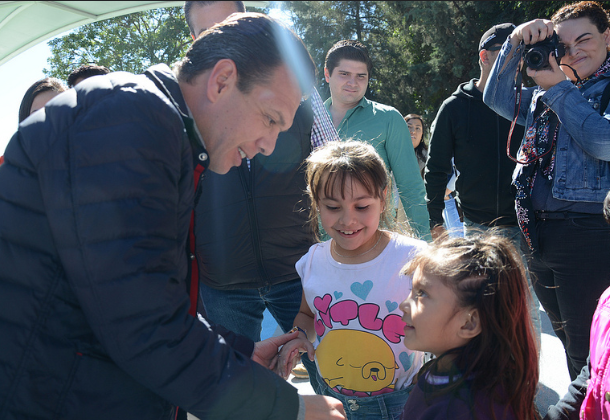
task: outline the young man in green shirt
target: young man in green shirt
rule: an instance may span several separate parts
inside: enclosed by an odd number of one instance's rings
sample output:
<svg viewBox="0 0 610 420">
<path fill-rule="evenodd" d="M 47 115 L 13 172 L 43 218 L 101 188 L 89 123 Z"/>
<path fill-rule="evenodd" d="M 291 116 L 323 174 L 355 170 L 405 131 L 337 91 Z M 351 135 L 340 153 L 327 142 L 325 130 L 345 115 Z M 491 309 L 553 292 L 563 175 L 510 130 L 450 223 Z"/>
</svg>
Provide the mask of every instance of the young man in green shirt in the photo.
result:
<svg viewBox="0 0 610 420">
<path fill-rule="evenodd" d="M 423 239 L 430 240 L 429 218 L 425 200 L 425 189 L 410 137 L 408 127 L 399 111 L 393 107 L 368 100 L 364 96 L 366 92 L 373 65 L 365 46 L 358 41 L 342 40 L 333 45 L 326 55 L 324 74 L 330 87 L 331 97 L 324 103 L 342 140 L 350 138 L 371 143 L 383 159 L 389 171 L 393 174 L 402 204 L 409 222 L 415 233 Z"/>
</svg>

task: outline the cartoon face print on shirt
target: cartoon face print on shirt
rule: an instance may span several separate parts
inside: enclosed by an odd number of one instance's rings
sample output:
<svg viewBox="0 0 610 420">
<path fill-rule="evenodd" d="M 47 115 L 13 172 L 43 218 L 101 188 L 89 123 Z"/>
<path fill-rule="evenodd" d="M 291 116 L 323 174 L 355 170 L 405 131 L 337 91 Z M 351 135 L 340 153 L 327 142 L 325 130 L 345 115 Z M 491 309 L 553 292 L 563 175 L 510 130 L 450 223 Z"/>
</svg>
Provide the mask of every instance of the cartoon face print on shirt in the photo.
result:
<svg viewBox="0 0 610 420">
<path fill-rule="evenodd" d="M 324 372 L 324 380 L 331 388 L 346 389 L 369 393 L 394 388 L 393 382 L 395 370 L 398 369 L 392 349 L 385 341 L 373 334 L 368 332 L 351 330 L 335 330 L 329 332 L 316 350 L 317 361 L 321 372 Z"/>
</svg>

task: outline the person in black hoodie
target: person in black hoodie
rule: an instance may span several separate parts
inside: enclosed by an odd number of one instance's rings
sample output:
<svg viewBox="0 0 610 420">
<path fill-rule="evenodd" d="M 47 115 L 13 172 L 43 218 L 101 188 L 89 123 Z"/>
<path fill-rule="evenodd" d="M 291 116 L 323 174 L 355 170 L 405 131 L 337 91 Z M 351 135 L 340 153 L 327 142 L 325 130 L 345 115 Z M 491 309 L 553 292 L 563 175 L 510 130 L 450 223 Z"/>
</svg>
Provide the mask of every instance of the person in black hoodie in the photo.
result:
<svg viewBox="0 0 610 420">
<path fill-rule="evenodd" d="M 507 155 L 506 146 L 511 123 L 497 114 L 483 103 L 483 93 L 487 80 L 502 44 L 515 28 L 510 22 L 494 26 L 484 33 L 479 44 L 479 55 L 480 77 L 461 84 L 452 95 L 443 102 L 432 125 L 429 153 L 424 176 L 432 237 L 436 238 L 444 232 L 442 212 L 444 208 L 446 185 L 453 171 L 452 158 L 459 173 L 456 184 L 456 200 L 463 213 L 466 235 L 492 227 L 500 227 L 502 232 L 520 249 L 521 233 L 517 224 L 514 193 L 510 184 L 515 164 Z M 539 304 L 532 289 L 532 301 L 531 314 L 539 339 L 540 333 Z M 523 127 L 517 126 L 512 135 L 519 140 L 523 135 Z M 511 143 L 511 156 L 515 153 L 518 146 L 516 141 Z"/>
</svg>

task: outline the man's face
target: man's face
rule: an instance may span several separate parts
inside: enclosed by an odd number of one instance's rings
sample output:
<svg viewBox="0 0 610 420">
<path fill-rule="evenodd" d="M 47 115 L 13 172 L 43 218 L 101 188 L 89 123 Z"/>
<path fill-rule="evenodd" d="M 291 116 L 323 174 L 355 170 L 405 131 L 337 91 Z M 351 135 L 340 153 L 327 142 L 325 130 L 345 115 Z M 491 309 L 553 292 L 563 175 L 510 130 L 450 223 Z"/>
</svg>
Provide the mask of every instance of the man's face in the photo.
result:
<svg viewBox="0 0 610 420">
<path fill-rule="evenodd" d="M 204 31 L 215 24 L 223 21 L 230 15 L 237 12 L 234 2 L 230 1 L 220 1 L 204 6 L 199 6 L 195 5 L 191 10 L 191 23 L 194 33 L 190 35 L 195 39 Z"/>
<path fill-rule="evenodd" d="M 494 67 L 493 66 L 500 53 L 501 48 L 503 44 L 495 44 L 486 50 L 490 61 L 490 67 Z"/>
<path fill-rule="evenodd" d="M 227 90 L 205 110 L 195 111 L 191 108 L 196 123 L 203 137 L 210 160 L 209 169 L 220 174 L 226 173 L 234 166 L 239 166 L 244 158 L 253 158 L 258 152 L 268 156 L 274 149 L 279 132 L 287 130 L 292 124 L 293 119 L 301 100 L 301 90 L 296 80 L 284 65 L 276 68 L 270 78 L 271 82 L 265 85 L 255 85 L 249 93 L 244 94 L 235 86 Z"/>
<path fill-rule="evenodd" d="M 333 104 L 345 106 L 352 108 L 355 107 L 365 94 L 368 83 L 369 76 L 366 63 L 358 61 L 345 59 L 341 59 L 338 66 L 333 69 L 332 76 L 326 67 L 324 71 L 326 80 L 329 85 Z"/>
</svg>

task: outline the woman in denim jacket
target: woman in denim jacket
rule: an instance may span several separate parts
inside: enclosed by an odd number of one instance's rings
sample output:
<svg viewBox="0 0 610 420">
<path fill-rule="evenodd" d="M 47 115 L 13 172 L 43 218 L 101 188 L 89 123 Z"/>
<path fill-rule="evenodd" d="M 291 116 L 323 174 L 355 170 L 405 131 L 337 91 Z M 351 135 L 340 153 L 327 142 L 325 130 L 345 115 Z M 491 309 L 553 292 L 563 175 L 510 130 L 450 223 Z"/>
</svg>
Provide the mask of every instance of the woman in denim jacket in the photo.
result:
<svg viewBox="0 0 610 420">
<path fill-rule="evenodd" d="M 610 229 L 602 215 L 602 204 L 610 185 L 610 113 L 599 109 L 603 91 L 610 82 L 610 27 L 608 14 L 598 3 L 586 1 L 564 6 L 554 14 L 551 21 L 537 19 L 518 26 L 504 44 L 484 90 L 484 102 L 503 117 L 512 120 L 518 103 L 516 122 L 527 128 L 516 158 L 518 162 L 513 178 L 516 194 L 516 212 L 525 243 L 532 253 L 528 263 L 537 295 L 552 322 L 555 332 L 565 347 L 570 375 L 573 380 L 585 364 L 589 351 L 589 331 L 597 299 L 610 284 Z M 532 88 L 522 87 L 518 73 L 523 55 L 532 45 L 551 37 L 555 31 L 566 50 L 559 66 L 554 53 L 545 53 L 549 63 L 544 67 L 534 70 L 528 66 L 527 73 L 538 85 Z M 520 90 L 521 100 L 516 102 Z"/>
</svg>

